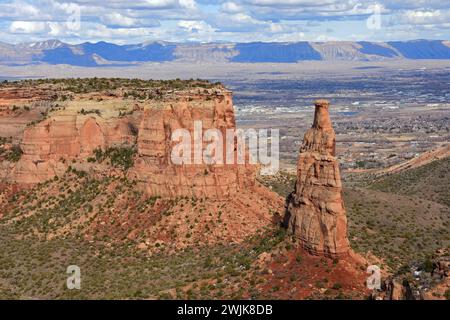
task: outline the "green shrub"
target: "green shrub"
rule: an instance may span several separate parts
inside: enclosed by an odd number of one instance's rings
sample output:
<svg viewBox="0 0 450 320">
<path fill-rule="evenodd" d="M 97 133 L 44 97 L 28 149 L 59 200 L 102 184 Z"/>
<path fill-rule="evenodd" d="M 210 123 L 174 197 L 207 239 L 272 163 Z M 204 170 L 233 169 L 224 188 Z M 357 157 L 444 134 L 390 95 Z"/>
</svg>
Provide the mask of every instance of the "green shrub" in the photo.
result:
<svg viewBox="0 0 450 320">
<path fill-rule="evenodd" d="M 343 286 L 339 283 L 335 283 L 332 287 L 332 289 L 337 290 L 341 289 L 342 287 Z"/>
<path fill-rule="evenodd" d="M 15 162 L 19 161 L 23 153 L 19 145 L 14 145 L 9 152 L 6 153 L 5 158 L 6 160 L 11 162 Z"/>
<path fill-rule="evenodd" d="M 134 165 L 134 156 L 136 153 L 136 149 L 133 147 L 111 147 L 103 151 L 99 148 L 94 150 L 94 156 L 96 161 L 100 163 L 107 159 L 109 159 L 112 166 L 120 168 L 124 170 L 128 170 L 130 168 Z M 94 162 L 94 158 L 91 157 L 87 160 L 90 162 Z"/>
<path fill-rule="evenodd" d="M 450 300 L 450 289 L 449 290 L 448 288 L 444 294 L 445 298 L 448 300 Z"/>
<path fill-rule="evenodd" d="M 427 259 L 422 265 L 422 269 L 426 272 L 430 273 L 432 272 L 434 268 L 433 266 L 433 262 L 429 259 Z"/>
<path fill-rule="evenodd" d="M 99 116 L 101 116 L 101 111 L 97 109 L 89 110 L 82 109 L 79 113 L 83 115 L 91 114 L 95 114 Z"/>
</svg>

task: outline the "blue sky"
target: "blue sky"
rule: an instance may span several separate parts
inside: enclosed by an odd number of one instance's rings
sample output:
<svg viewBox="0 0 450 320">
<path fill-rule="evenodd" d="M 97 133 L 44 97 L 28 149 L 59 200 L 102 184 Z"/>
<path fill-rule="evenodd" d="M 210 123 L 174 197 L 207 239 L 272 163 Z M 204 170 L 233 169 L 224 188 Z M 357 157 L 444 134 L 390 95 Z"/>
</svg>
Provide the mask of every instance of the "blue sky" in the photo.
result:
<svg viewBox="0 0 450 320">
<path fill-rule="evenodd" d="M 182 42 L 191 41 L 209 42 L 214 41 L 246 42 L 253 41 L 307 41 L 360 40 L 377 41 L 423 39 L 450 40 L 450 0 L 390 0 L 370 1 L 348 0 L 237 0 L 233 1 L 219 0 L 139 0 L 130 1 L 108 0 L 0 0 L 0 41 L 12 43 L 57 39 L 71 43 L 106 41 L 118 43 L 137 43 L 158 40 Z"/>
</svg>

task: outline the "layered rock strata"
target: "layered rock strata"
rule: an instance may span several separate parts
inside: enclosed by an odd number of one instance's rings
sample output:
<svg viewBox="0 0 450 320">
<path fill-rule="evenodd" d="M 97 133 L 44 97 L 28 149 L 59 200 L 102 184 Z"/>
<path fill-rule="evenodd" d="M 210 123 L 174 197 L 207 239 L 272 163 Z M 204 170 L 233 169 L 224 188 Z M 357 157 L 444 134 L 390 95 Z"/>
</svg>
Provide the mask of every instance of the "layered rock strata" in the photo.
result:
<svg viewBox="0 0 450 320">
<path fill-rule="evenodd" d="M 132 145 L 136 139 L 133 135 L 130 123 L 127 119 L 115 119 L 105 120 L 99 116 L 72 114 L 65 114 L 52 117 L 26 129 L 24 132 L 22 141 L 20 145 L 23 153 L 21 158 L 16 165 L 11 178 L 15 182 L 21 184 L 33 184 L 41 182 L 63 173 L 74 160 L 86 159 L 93 154 L 94 150 L 98 148 L 104 150 L 109 147 L 117 145 Z"/>
<path fill-rule="evenodd" d="M 342 187 L 338 162 L 335 156 L 335 133 L 332 127 L 328 109 L 330 104 L 325 100 L 318 100 L 315 104 L 315 113 L 313 125 L 305 134 L 297 165 L 297 180 L 295 190 L 287 199 L 287 213 L 286 217 L 288 231 L 298 239 L 303 247 L 312 253 L 333 257 L 340 256 L 348 253 L 350 248 L 347 236 L 347 222 L 342 193 Z"/>
<path fill-rule="evenodd" d="M 177 196 L 210 197 L 216 199 L 225 198 L 234 194 L 241 188 L 254 186 L 256 170 L 255 166 L 247 164 L 225 164 L 225 155 L 222 163 L 207 164 L 194 162 L 195 147 L 199 147 L 202 154 L 209 143 L 208 141 L 200 142 L 201 146 L 194 140 L 195 130 L 195 123 L 201 123 L 202 129 L 201 135 L 209 129 L 218 129 L 222 134 L 224 150 L 226 149 L 226 129 L 235 129 L 235 119 L 231 93 L 224 91 L 211 96 L 195 95 L 150 109 L 144 111 L 140 125 L 137 143 L 138 149 L 138 156 L 132 171 L 136 176 L 149 194 L 172 197 Z M 186 129 L 191 139 L 191 163 L 183 164 L 174 164 L 171 158 L 171 152 L 178 141 L 171 141 L 172 134 L 178 129 Z M 236 149 L 236 141 L 234 141 L 234 149 Z"/>
<path fill-rule="evenodd" d="M 57 110 L 49 113 L 44 120 L 30 124 L 24 128 L 23 133 L 17 135 L 23 154 L 17 163 L 3 163 L 0 180 L 21 185 L 33 185 L 63 174 L 69 166 L 89 171 L 102 168 L 86 161 L 98 148 L 103 150 L 116 146 L 128 146 L 136 149 L 133 166 L 127 172 L 128 177 L 137 180 L 139 186 L 151 195 L 166 197 L 188 196 L 195 197 L 227 198 L 242 189 L 255 186 L 256 166 L 247 164 L 225 163 L 201 163 L 173 164 L 171 157 L 171 150 L 177 142 L 172 141 L 172 133 L 178 129 L 184 129 L 194 138 L 194 122 L 201 122 L 201 137 L 208 129 L 217 129 L 222 133 L 224 150 L 226 146 L 226 130 L 235 128 L 235 119 L 231 93 L 223 88 L 218 87 L 212 89 L 196 88 L 161 93 L 158 97 L 134 101 L 125 98 L 120 88 L 110 95 L 75 95 L 68 101 L 60 102 Z M 27 98 L 35 100 L 25 87 L 4 95 L 5 101 L 16 102 L 18 98 Z M 209 141 L 200 141 L 201 155 L 207 147 Z M 46 91 L 38 90 L 38 96 L 45 96 Z M 232 147 L 237 150 L 235 138 Z M 192 140 L 192 153 L 196 146 Z"/>
</svg>

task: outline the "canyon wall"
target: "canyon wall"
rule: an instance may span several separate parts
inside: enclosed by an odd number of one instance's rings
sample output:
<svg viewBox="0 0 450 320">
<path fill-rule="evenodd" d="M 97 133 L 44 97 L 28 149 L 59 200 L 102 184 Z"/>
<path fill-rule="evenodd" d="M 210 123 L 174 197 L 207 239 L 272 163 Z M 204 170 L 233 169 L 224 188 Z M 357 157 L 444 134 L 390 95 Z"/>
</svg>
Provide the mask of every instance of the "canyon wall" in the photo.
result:
<svg viewBox="0 0 450 320">
<path fill-rule="evenodd" d="M 201 122 L 203 132 L 210 129 L 218 129 L 222 133 L 224 149 L 225 147 L 226 129 L 234 129 L 236 125 L 231 93 L 225 91 L 212 96 L 194 95 L 187 98 L 162 105 L 158 108 L 151 108 L 144 111 L 139 128 L 139 133 L 137 141 L 138 155 L 132 172 L 150 194 L 173 197 L 179 196 L 211 197 L 216 199 L 224 198 L 236 193 L 241 188 L 250 187 L 255 184 L 256 166 L 246 164 L 185 164 L 181 165 L 172 163 L 171 158 L 171 152 L 174 146 L 178 141 L 173 142 L 171 138 L 174 131 L 178 129 L 186 129 L 191 137 L 191 160 L 194 161 L 194 151 L 196 147 L 194 139 L 194 122 Z M 209 142 L 205 142 L 201 145 L 202 153 Z"/>
<path fill-rule="evenodd" d="M 92 155 L 95 149 L 99 148 L 103 150 L 116 145 L 132 145 L 135 139 L 131 129 L 131 123 L 126 119 L 104 119 L 99 116 L 76 114 L 68 113 L 52 117 L 24 130 L 21 146 L 23 154 L 12 172 L 11 181 L 20 184 L 33 184 L 42 182 L 64 173 L 72 162 L 79 160 L 85 160 Z"/>
<path fill-rule="evenodd" d="M 342 194 L 342 187 L 338 162 L 335 156 L 335 133 L 332 127 L 328 109 L 330 104 L 325 100 L 318 100 L 315 104 L 315 115 L 313 125 L 305 134 L 297 165 L 297 179 L 295 190 L 289 197 L 287 201 L 287 212 L 286 219 L 288 232 L 300 241 L 301 245 L 311 253 L 334 257 L 346 254 L 349 250 L 349 243 L 347 237 L 347 222 Z"/>
<path fill-rule="evenodd" d="M 0 176 L 1 180 L 25 186 L 33 185 L 63 174 L 71 166 L 85 171 L 108 170 L 86 159 L 93 156 L 96 149 L 106 150 L 111 147 L 120 146 L 135 148 L 134 165 L 125 173 L 128 177 L 138 181 L 138 186 L 151 195 L 167 197 L 187 196 L 200 197 L 226 198 L 243 188 L 255 186 L 256 166 L 246 164 L 174 164 L 171 160 L 171 150 L 177 142 L 172 142 L 172 133 L 178 129 L 184 129 L 194 137 L 194 121 L 200 121 L 202 125 L 201 136 L 207 129 L 217 129 L 222 131 L 225 145 L 226 130 L 235 128 L 235 119 L 231 92 L 224 89 L 194 89 L 165 93 L 160 99 L 148 99 L 131 105 L 119 94 L 94 99 L 75 95 L 75 100 L 64 102 L 58 110 L 50 113 L 43 120 L 28 124 L 16 135 L 23 153 L 19 161 L 14 164 L 3 162 Z M 4 102 L 16 103 L 20 99 L 35 99 L 26 88 L 26 94 L 15 88 L 4 95 Z M 202 153 L 209 142 L 205 141 L 201 145 Z M 39 90 L 37 96 L 45 95 L 45 91 Z M 4 133 L 11 132 L 5 124 Z M 128 109 L 123 111 L 124 100 Z"/>
</svg>

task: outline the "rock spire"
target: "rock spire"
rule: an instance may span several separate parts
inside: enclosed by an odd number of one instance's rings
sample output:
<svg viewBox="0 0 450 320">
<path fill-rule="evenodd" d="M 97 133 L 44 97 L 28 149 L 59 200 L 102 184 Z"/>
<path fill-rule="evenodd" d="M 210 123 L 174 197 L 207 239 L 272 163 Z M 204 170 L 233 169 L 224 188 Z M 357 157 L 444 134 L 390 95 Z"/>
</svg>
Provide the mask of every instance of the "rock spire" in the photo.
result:
<svg viewBox="0 0 450 320">
<path fill-rule="evenodd" d="M 297 180 L 295 190 L 288 198 L 286 219 L 288 231 L 298 239 L 303 247 L 311 253 L 333 257 L 344 255 L 350 250 L 347 234 L 347 222 L 342 193 L 342 187 L 338 162 L 335 156 L 335 133 L 332 127 L 329 112 L 329 102 L 325 100 L 316 100 L 315 105 L 315 115 L 313 125 L 306 133 L 300 151 L 297 167 Z"/>
</svg>

